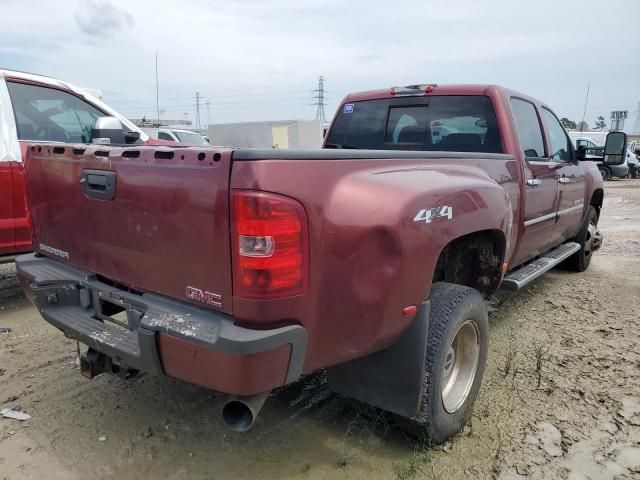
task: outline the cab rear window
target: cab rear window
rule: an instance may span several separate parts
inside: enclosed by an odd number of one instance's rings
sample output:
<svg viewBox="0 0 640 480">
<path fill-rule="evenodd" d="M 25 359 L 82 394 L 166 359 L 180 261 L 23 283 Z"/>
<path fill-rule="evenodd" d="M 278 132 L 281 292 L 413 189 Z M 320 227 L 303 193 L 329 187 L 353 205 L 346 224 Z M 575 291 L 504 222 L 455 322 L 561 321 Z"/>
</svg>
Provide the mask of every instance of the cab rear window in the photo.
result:
<svg viewBox="0 0 640 480">
<path fill-rule="evenodd" d="M 430 96 L 428 97 L 405 97 L 363 101 L 345 104 L 338 114 L 325 143 L 326 148 L 375 149 L 389 150 L 394 149 L 410 150 L 503 153 L 496 117 L 491 100 L 484 96 Z"/>
</svg>

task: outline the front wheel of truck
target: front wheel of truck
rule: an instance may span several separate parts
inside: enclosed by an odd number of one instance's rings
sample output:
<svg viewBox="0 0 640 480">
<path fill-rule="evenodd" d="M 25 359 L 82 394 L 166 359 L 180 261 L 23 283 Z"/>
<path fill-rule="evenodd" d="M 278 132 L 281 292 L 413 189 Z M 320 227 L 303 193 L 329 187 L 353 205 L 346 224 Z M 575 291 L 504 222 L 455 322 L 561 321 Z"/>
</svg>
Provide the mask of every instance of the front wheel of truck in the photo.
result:
<svg viewBox="0 0 640 480">
<path fill-rule="evenodd" d="M 488 348 L 488 313 L 483 297 L 477 290 L 464 286 L 446 283 L 435 283 L 432 288 L 430 295 L 431 302 L 422 396 L 417 417 L 406 422 L 408 434 L 433 444 L 440 444 L 461 431 L 469 420 L 473 406 L 479 391 L 485 367 Z"/>
<path fill-rule="evenodd" d="M 586 217 L 584 223 L 574 241 L 580 244 L 581 249 L 574 254 L 565 261 L 564 265 L 567 269 L 579 272 L 583 272 L 589 267 L 593 254 L 600 246 L 602 242 L 602 238 L 597 226 L 598 220 L 598 216 L 594 207 L 590 206 Z"/>
</svg>

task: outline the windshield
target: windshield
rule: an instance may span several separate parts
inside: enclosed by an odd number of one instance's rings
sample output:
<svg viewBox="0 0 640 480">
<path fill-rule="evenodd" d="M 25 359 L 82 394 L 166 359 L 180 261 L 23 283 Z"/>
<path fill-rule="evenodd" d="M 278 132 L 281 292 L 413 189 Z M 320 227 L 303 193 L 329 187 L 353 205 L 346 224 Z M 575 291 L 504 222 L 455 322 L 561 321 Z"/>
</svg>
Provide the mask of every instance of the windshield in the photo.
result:
<svg viewBox="0 0 640 480">
<path fill-rule="evenodd" d="M 191 145 L 202 146 L 209 145 L 209 143 L 199 134 L 195 132 L 173 131 L 174 135 L 176 135 L 180 142 L 186 143 Z"/>
<path fill-rule="evenodd" d="M 484 96 L 432 96 L 428 97 L 405 97 L 363 101 L 345 104 L 337 116 L 324 147 L 331 148 L 378 149 L 389 149 L 502 153 L 502 147 L 497 122 L 491 100 Z"/>
</svg>

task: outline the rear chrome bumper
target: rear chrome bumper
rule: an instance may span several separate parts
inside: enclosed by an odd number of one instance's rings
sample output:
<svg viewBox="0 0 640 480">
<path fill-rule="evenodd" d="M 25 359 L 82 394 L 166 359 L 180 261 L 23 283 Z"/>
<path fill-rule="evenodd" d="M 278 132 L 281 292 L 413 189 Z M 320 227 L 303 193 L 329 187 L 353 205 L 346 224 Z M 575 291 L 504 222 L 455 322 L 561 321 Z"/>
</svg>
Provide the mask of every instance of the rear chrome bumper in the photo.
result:
<svg viewBox="0 0 640 480">
<path fill-rule="evenodd" d="M 301 326 L 295 325 L 269 330 L 252 330 L 237 326 L 229 315 L 202 308 L 155 294 L 137 294 L 103 283 L 93 274 L 45 257 L 29 254 L 16 258 L 17 271 L 27 296 L 37 307 L 43 318 L 72 338 L 109 357 L 120 366 L 157 374 L 163 374 L 229 394 L 248 395 L 264 392 L 297 380 L 302 372 L 307 342 L 307 331 Z M 116 311 L 126 315 L 125 326 L 117 325 L 109 315 Z"/>
</svg>

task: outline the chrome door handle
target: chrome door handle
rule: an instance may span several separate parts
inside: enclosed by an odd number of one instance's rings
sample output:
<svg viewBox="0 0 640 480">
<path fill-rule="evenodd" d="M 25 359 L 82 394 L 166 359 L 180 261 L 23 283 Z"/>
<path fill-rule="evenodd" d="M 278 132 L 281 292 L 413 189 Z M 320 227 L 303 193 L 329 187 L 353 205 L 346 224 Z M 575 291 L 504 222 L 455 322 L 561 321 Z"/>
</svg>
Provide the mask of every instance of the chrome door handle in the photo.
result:
<svg viewBox="0 0 640 480">
<path fill-rule="evenodd" d="M 570 183 L 574 183 L 574 181 L 566 177 L 560 177 L 558 180 L 559 183 L 564 184 Z"/>
<path fill-rule="evenodd" d="M 530 178 L 532 179 L 527 179 L 526 184 L 529 186 L 536 186 L 541 184 L 543 182 L 539 179 L 535 178 Z"/>
</svg>

